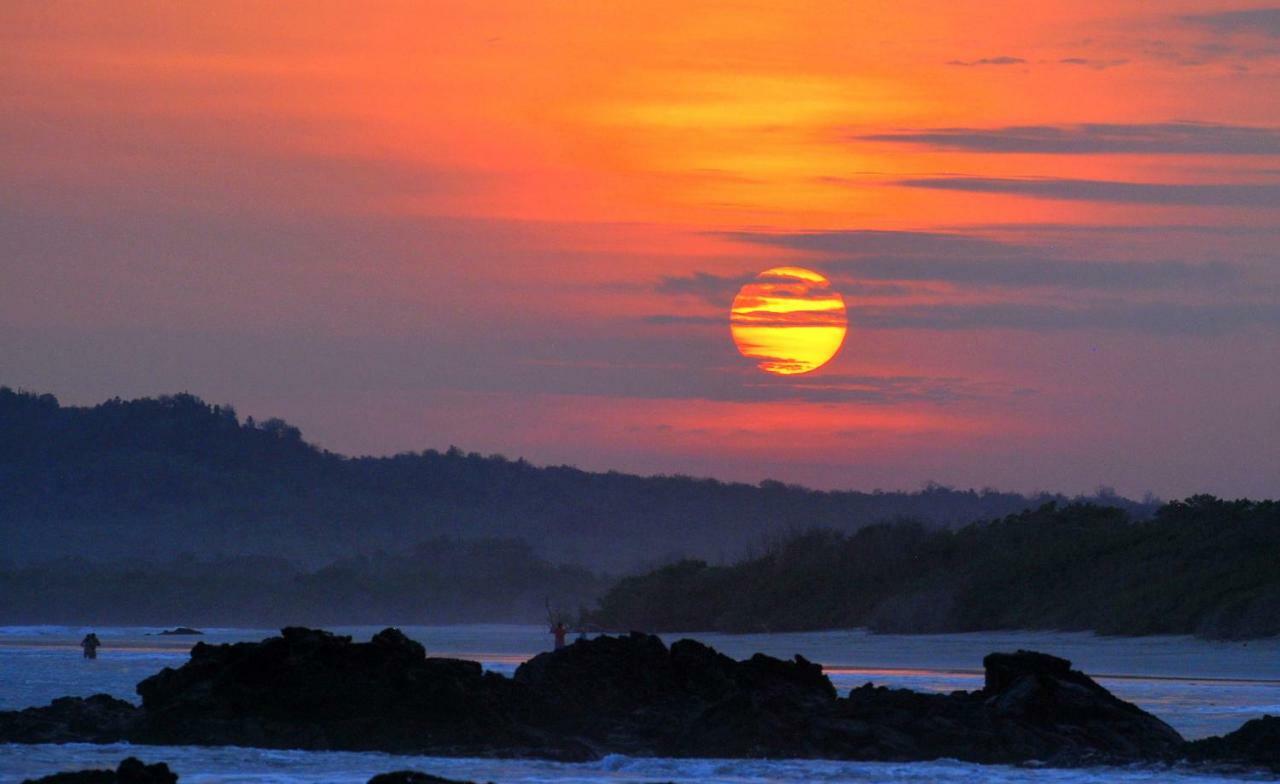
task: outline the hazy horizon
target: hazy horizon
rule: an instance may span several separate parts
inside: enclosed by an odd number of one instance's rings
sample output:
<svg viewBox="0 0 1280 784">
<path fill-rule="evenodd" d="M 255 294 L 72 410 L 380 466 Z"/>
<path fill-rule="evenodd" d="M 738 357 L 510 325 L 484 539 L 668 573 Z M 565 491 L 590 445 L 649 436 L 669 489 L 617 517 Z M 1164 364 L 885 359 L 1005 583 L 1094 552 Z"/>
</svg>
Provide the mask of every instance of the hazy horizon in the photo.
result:
<svg viewBox="0 0 1280 784">
<path fill-rule="evenodd" d="M 776 476 L 763 475 L 758 478 L 713 475 L 714 466 L 710 466 L 707 473 L 692 473 L 685 471 L 656 469 L 651 471 L 625 469 L 614 466 L 591 466 L 568 462 L 540 461 L 525 455 L 507 452 L 500 449 L 474 449 L 465 444 L 430 444 L 377 453 L 347 451 L 333 448 L 315 439 L 308 431 L 286 413 L 276 412 L 253 413 L 245 411 L 234 403 L 207 399 L 192 389 L 132 396 L 118 396 L 123 400 L 154 398 L 182 394 L 192 395 L 208 404 L 232 408 L 241 422 L 251 417 L 260 424 L 276 416 L 301 430 L 302 439 L 313 446 L 346 458 L 381 458 L 432 451 L 443 453 L 455 448 L 466 454 L 478 454 L 486 457 L 498 455 L 512 461 L 525 461 L 536 467 L 569 467 L 592 473 L 623 473 L 646 477 L 680 476 L 756 486 L 765 482 L 777 481 L 807 489 L 828 492 L 874 493 L 879 491 L 911 493 L 938 487 L 962 491 L 1013 493 L 1034 497 L 1041 494 L 1074 497 L 1090 497 L 1114 494 L 1133 501 L 1176 500 L 1207 492 L 1201 491 L 1178 494 L 1167 498 L 1145 491 L 1140 494 L 1123 493 L 1112 484 L 1101 482 L 1092 487 L 1076 491 L 1050 487 L 1021 488 L 996 486 L 991 484 L 954 485 L 926 479 L 913 486 L 855 486 L 810 484 L 803 481 L 789 481 Z M 91 408 L 117 396 L 85 402 L 71 401 L 51 391 L 41 390 L 0 382 L 0 387 L 8 387 L 17 392 L 39 395 L 52 394 L 63 407 Z"/>
</svg>

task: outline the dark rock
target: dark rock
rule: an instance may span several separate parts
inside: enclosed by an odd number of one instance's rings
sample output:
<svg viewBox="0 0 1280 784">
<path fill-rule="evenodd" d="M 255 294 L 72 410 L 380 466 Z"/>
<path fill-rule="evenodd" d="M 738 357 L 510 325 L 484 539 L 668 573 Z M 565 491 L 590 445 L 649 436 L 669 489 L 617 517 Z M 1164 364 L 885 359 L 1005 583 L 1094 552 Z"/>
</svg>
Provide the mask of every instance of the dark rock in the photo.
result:
<svg viewBox="0 0 1280 784">
<path fill-rule="evenodd" d="M 657 637 L 635 633 L 627 636 L 580 640 L 562 650 L 538 655 L 518 668 L 513 681 L 526 688 L 544 712 L 534 718 L 555 731 L 582 737 L 601 752 L 687 756 L 795 756 L 799 737 L 809 724 L 809 713 L 830 709 L 837 695 L 819 666 L 800 658 L 787 662 L 760 655 L 740 663 L 692 640 L 681 640 L 668 649 Z"/>
<path fill-rule="evenodd" d="M 281 635 L 261 642 L 220 645 L 195 644 L 189 661 L 178 669 L 166 669 L 138 684 L 145 718 L 131 737 L 138 742 L 170 744 L 190 743 L 312 749 L 376 750 L 457 755 L 543 756 L 581 760 L 590 752 L 570 741 L 541 733 L 517 720 L 525 712 L 523 692 L 507 678 L 483 671 L 477 662 L 426 657 L 424 648 L 395 629 L 384 630 L 367 643 L 352 643 L 351 638 L 305 628 L 285 628 Z"/>
<path fill-rule="evenodd" d="M 993 712 L 1000 731 L 1012 732 L 1016 728 L 1041 747 L 1036 756 L 1041 759 L 1060 757 L 1084 761 L 1096 756 L 1108 760 L 1167 759 L 1179 753 L 1184 741 L 1172 727 L 1134 705 L 1119 699 L 1081 672 L 1070 669 L 1070 661 L 1038 653 L 1020 651 L 1014 654 L 992 654 L 984 659 L 987 686 L 983 689 L 984 705 Z"/>
<path fill-rule="evenodd" d="M 117 784 L 118 780 L 115 770 L 103 769 L 94 769 L 56 773 L 36 779 L 25 779 L 22 784 Z"/>
<path fill-rule="evenodd" d="M 1035 760 L 1058 765 L 1167 760 L 1177 755 L 1184 742 L 1177 732 L 1157 718 L 1117 698 L 1078 671 L 1071 670 L 1069 661 L 1044 654 L 1021 651 L 1014 654 L 993 654 L 985 658 L 986 686 L 979 692 L 958 692 L 950 695 L 926 694 L 868 686 L 853 690 L 841 708 L 842 715 L 868 728 L 871 737 L 857 754 L 867 758 L 898 760 L 949 757 L 982 763 L 1003 763 Z"/>
<path fill-rule="evenodd" d="M 1054 656 L 1042 653 L 1020 650 L 1015 653 L 992 653 L 983 658 L 985 677 L 984 691 L 994 693 L 1006 690 L 1020 678 L 1027 675 L 1042 675 L 1056 678 L 1067 677 L 1071 674 L 1070 661 Z"/>
<path fill-rule="evenodd" d="M 1211 743 L 1186 744 L 1166 723 L 1111 694 L 1061 658 L 1025 651 L 987 656 L 984 689 L 947 695 L 865 686 L 840 699 L 819 666 L 796 655 L 790 662 L 760 655 L 738 662 L 690 639 L 666 646 L 659 638 L 643 634 L 582 640 L 527 661 L 510 679 L 486 672 L 475 662 L 428 657 L 422 646 L 390 628 L 363 644 L 319 630 L 287 628 L 278 636 L 256 643 L 196 644 L 183 667 L 164 670 L 138 684 L 142 709 L 102 695 L 84 700 L 62 699 L 44 708 L 0 714 L 0 741 L 35 742 L 88 741 L 362 750 L 466 756 L 522 756 L 581 761 L 607 754 L 718 757 L 788 757 L 881 760 L 921 760 L 945 757 L 984 763 L 1040 762 L 1065 765 L 1166 761 L 1184 759 L 1273 761 L 1277 719 L 1265 720 Z"/>
<path fill-rule="evenodd" d="M 175 784 L 178 780 L 178 776 L 170 771 L 166 763 L 145 764 L 135 757 L 129 757 L 122 761 L 118 767 L 116 772 L 118 784 Z"/>
<path fill-rule="evenodd" d="M 87 698 L 65 697 L 53 700 L 48 706 L 28 708 L 20 711 L 0 712 L 0 741 L 23 743 L 56 743 L 73 742 L 114 743 L 130 738 L 143 713 L 136 706 L 105 694 L 99 694 Z"/>
<path fill-rule="evenodd" d="M 1268 715 L 1248 721 L 1237 730 L 1226 735 L 1207 738 L 1189 743 L 1186 750 L 1187 758 L 1195 761 L 1221 763 L 1248 767 L 1261 766 L 1280 771 L 1280 717 Z"/>
<path fill-rule="evenodd" d="M 190 627 L 180 626 L 170 630 L 164 630 L 156 634 L 159 636 L 181 636 L 204 635 L 203 631 Z"/>
<path fill-rule="evenodd" d="M 114 771 L 106 769 L 75 771 L 59 773 L 37 779 L 27 780 L 23 784 L 175 784 L 179 777 L 171 771 L 165 763 L 146 764 L 133 756 L 123 760 Z"/>
<path fill-rule="evenodd" d="M 416 771 L 406 770 L 376 775 L 366 784 L 473 784 L 475 783 L 448 779 Z"/>
</svg>

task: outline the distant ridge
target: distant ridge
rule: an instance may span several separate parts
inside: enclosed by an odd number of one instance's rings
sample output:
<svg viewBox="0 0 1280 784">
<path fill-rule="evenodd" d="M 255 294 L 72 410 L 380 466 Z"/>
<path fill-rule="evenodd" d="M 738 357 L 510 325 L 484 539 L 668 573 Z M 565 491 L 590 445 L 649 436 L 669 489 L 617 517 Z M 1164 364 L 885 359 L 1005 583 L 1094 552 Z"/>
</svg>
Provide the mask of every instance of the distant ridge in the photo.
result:
<svg viewBox="0 0 1280 784">
<path fill-rule="evenodd" d="M 910 518 L 931 526 L 953 526 L 1012 514 L 1067 497 L 928 487 L 920 492 L 824 492 L 771 481 L 752 485 L 686 477 L 594 473 L 567 466 L 537 467 L 528 462 L 449 449 L 384 457 L 345 457 L 307 444 L 299 430 L 280 419 L 242 421 L 231 406 L 210 405 L 190 393 L 126 401 L 113 399 L 92 407 L 61 406 L 55 397 L 0 387 L 0 538 L 5 544 L 0 557 L 19 564 L 64 556 L 168 558 L 182 553 L 234 555 L 263 554 L 321 563 L 359 553 L 402 548 L 438 536 L 523 538 L 548 560 L 617 573 L 682 557 L 735 560 L 767 541 L 817 526 L 846 532 L 887 520 Z M 1124 509 L 1136 519 L 1151 515 L 1155 505 L 1109 495 L 1084 499 Z"/>
<path fill-rule="evenodd" d="M 762 556 L 722 567 L 690 559 L 617 581 L 585 621 L 608 628 L 638 628 L 662 632 L 715 631 L 732 632 L 795 631 L 863 627 L 890 633 L 952 633 L 1000 629 L 1085 630 L 1116 635 L 1187 634 L 1220 639 L 1264 638 L 1280 634 L 1280 573 L 1274 565 L 1280 547 L 1280 501 L 1222 500 L 1204 494 L 1163 505 L 1150 520 L 1134 521 L 1119 509 L 1088 504 L 1048 505 L 999 520 L 974 523 L 957 530 L 927 530 L 912 522 L 866 527 L 851 535 L 814 529 L 777 543 Z"/>
</svg>

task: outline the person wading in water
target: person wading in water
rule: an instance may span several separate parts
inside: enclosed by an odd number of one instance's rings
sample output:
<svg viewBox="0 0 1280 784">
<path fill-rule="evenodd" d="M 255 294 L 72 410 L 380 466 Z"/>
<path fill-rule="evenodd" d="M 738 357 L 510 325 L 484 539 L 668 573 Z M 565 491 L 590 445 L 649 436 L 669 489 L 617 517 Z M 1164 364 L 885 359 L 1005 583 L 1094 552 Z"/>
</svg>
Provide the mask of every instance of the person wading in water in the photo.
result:
<svg viewBox="0 0 1280 784">
<path fill-rule="evenodd" d="M 87 659 L 96 659 L 96 652 L 101 643 L 95 632 L 91 632 L 84 637 L 81 643 L 83 651 L 83 657 Z"/>
</svg>

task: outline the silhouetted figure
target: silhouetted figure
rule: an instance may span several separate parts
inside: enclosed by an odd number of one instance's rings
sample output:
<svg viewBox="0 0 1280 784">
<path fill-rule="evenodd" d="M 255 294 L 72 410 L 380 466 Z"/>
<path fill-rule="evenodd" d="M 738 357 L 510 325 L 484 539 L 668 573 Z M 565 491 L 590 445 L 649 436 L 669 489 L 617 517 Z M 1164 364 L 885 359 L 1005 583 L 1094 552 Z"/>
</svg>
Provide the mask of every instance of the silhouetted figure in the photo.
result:
<svg viewBox="0 0 1280 784">
<path fill-rule="evenodd" d="M 550 631 L 554 636 L 554 645 L 556 650 L 564 648 L 566 643 L 566 636 L 568 632 L 568 627 L 562 621 L 558 621 L 551 627 Z"/>
<path fill-rule="evenodd" d="M 89 659 L 96 659 L 96 652 L 101 643 L 95 632 L 91 632 L 84 637 L 81 643 L 84 658 Z"/>
</svg>

